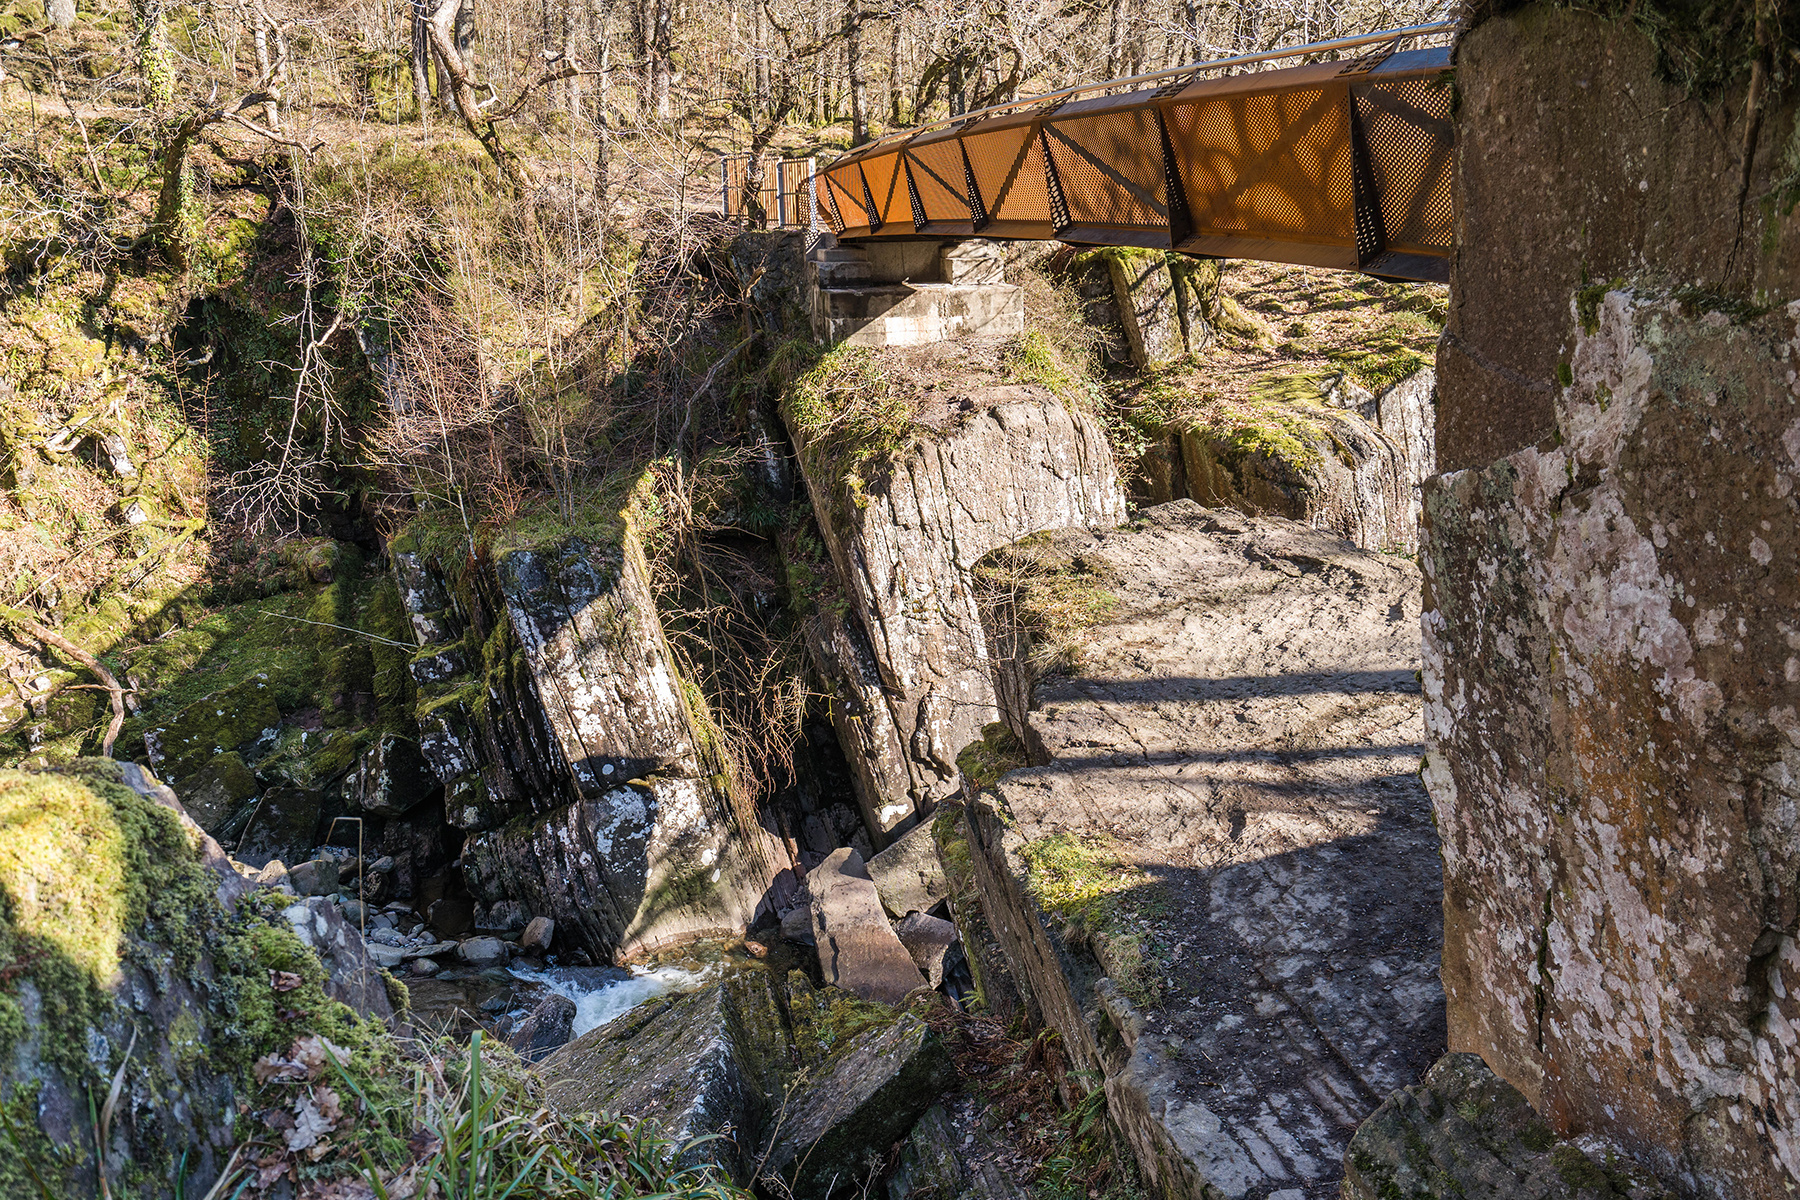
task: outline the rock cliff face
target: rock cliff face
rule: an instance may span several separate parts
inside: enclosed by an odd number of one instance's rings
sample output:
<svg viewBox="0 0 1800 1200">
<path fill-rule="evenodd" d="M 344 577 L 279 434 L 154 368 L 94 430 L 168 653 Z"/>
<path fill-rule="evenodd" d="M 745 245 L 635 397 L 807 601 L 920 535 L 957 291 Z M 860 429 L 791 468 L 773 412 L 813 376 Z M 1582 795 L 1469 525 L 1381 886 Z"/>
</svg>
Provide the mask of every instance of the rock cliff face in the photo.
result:
<svg viewBox="0 0 1800 1200">
<path fill-rule="evenodd" d="M 1434 433 L 1436 373 L 1425 368 L 1378 395 L 1342 382 L 1318 401 L 1291 401 L 1289 431 L 1307 431 L 1286 454 L 1258 448 L 1186 422 L 1169 431 L 1167 446 L 1154 447 L 1147 472 L 1152 499 L 1159 501 L 1187 496 L 1205 505 L 1285 516 L 1336 535 L 1367 549 L 1418 550 L 1421 485 L 1436 470 Z"/>
<path fill-rule="evenodd" d="M 1415 680 L 1418 576 L 1410 564 L 1378 556 L 1280 518 L 1250 519 L 1181 501 L 1151 509 L 1138 527 L 1106 533 L 1066 532 L 1051 539 L 1055 553 L 1102 580 L 1115 599 L 1073 673 L 1007 689 L 1006 721 L 1035 764 L 992 778 L 980 747 L 965 753 L 969 850 L 984 913 L 1037 1012 L 1060 1033 L 1077 1066 L 1103 1077 L 1109 1106 L 1155 1193 L 1171 1197 L 1321 1195 L 1334 1186 L 1351 1132 L 1382 1095 L 1416 1079 L 1443 1050 L 1436 840 L 1415 772 L 1422 733 Z M 994 607 L 992 645 L 1018 646 L 1005 606 Z"/>
<path fill-rule="evenodd" d="M 774 841 L 739 798 L 705 742 L 703 700 L 679 678 L 669 655 L 635 535 L 622 524 L 610 542 L 573 538 L 548 547 L 514 550 L 496 557 L 488 587 L 499 602 L 482 606 L 480 584 L 463 587 L 475 597 L 460 608 L 483 612 L 487 626 L 479 664 L 471 664 L 469 624 L 438 575 L 404 548 L 394 552 L 404 603 L 421 638 L 436 638 L 414 660 L 450 661 L 435 696 L 421 683 L 421 749 L 445 785 L 450 820 L 475 834 L 465 847 L 464 870 L 471 890 L 483 901 L 515 900 L 555 921 L 560 933 L 602 959 L 627 958 L 691 937 L 741 932 L 780 866 Z"/>
<path fill-rule="evenodd" d="M 924 436 L 857 500 L 847 496 L 801 442 L 801 462 L 825 539 L 852 601 L 847 621 L 820 629 L 814 640 L 854 690 L 860 708 L 840 710 L 840 735 L 857 771 L 864 810 L 872 830 L 885 834 L 957 789 L 956 755 L 997 712 L 984 633 L 968 572 L 984 554 L 1033 532 L 1070 527 L 1109 528 L 1124 517 L 1124 500 L 1103 431 L 1091 417 L 1070 412 L 1043 388 L 1010 385 L 975 389 L 950 399 L 955 423 L 936 436 Z"/>
<path fill-rule="evenodd" d="M 1708 133 L 1712 109 L 1657 81 L 1651 46 L 1628 25 L 1535 7 L 1475 28 L 1459 51 L 1457 296 L 1441 352 L 1440 450 L 1453 470 L 1427 488 L 1425 674 L 1429 787 L 1445 845 L 1445 971 L 1451 1048 L 1478 1053 L 1561 1133 L 1602 1135 L 1662 1174 L 1683 1194 L 1769 1200 L 1800 1188 L 1800 821 L 1800 406 L 1793 383 L 1799 337 L 1793 226 L 1767 207 L 1741 207 L 1739 141 Z M 1796 114 L 1791 104 L 1766 114 L 1748 194 L 1765 195 Z M 1519 256 L 1518 245 L 1570 247 L 1570 253 Z M 1718 112 L 1742 112 L 1743 95 L 1722 97 Z"/>
</svg>

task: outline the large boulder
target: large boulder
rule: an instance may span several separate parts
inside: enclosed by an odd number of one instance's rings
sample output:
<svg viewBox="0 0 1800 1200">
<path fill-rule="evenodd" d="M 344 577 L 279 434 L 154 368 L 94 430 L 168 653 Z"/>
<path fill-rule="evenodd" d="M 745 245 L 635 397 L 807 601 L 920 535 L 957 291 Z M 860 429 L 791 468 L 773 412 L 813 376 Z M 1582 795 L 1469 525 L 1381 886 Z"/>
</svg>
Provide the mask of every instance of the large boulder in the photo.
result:
<svg viewBox="0 0 1800 1200">
<path fill-rule="evenodd" d="M 947 897 L 948 887 L 928 820 L 921 822 L 867 861 L 867 870 L 887 911 L 895 918 L 901 918 L 912 912 L 930 910 Z"/>
<path fill-rule="evenodd" d="M 780 1072 L 788 1066 L 788 1038 L 766 974 L 750 970 L 692 994 L 649 1002 L 555 1050 L 536 1067 L 548 1105 L 565 1114 L 606 1111 L 653 1120 L 677 1143 L 717 1135 L 689 1152 L 688 1161 L 714 1163 L 739 1180 L 748 1176 L 754 1148 L 748 1141 L 780 1093 Z"/>
<path fill-rule="evenodd" d="M 893 1004 L 927 983 L 886 918 L 879 896 L 857 851 L 845 847 L 835 852 L 808 875 L 812 929 L 824 981 L 867 1000 Z"/>
<path fill-rule="evenodd" d="M 262 738 L 272 737 L 282 721 L 273 689 L 266 679 L 259 676 L 194 702 L 145 731 L 144 740 L 151 763 L 167 777 L 179 780 L 199 770 L 221 753 L 244 749 Z"/>
<path fill-rule="evenodd" d="M 854 770 L 859 800 L 878 849 L 894 831 L 957 789 L 956 754 L 997 713 L 988 653 L 969 571 L 987 552 L 1034 532 L 1072 526 L 1109 528 L 1125 517 L 1125 502 L 1104 430 L 1094 418 L 1068 407 L 1042 387 L 1009 384 L 968 388 L 945 397 L 953 417 L 922 436 L 872 479 L 852 478 L 827 433 L 812 434 L 802 417 L 784 409 L 825 542 L 851 602 L 843 627 L 814 629 L 808 639 L 818 665 L 846 702 L 833 707 L 833 717 Z"/>
<path fill-rule="evenodd" d="M 935 1104 L 923 1114 L 908 1135 L 887 1183 L 888 1200 L 1026 1200 L 1031 1196 L 1024 1186 L 993 1160 L 998 1157 L 991 1135 L 982 1126 L 959 1123 L 942 1104 Z"/>
<path fill-rule="evenodd" d="M 954 1070 L 940 1041 L 925 1022 L 908 1012 L 889 1024 L 858 1034 L 834 1054 L 808 1081 L 787 1094 L 780 1120 L 761 1159 L 760 1173 L 779 1181 L 793 1200 L 824 1200 L 840 1189 L 867 1185 L 878 1176 L 888 1150 L 955 1080 Z"/>
<path fill-rule="evenodd" d="M 290 863 L 309 860 L 318 846 L 323 797 L 315 790 L 291 787 L 273 787 L 262 795 L 238 839 L 234 854 L 240 861 L 259 868 L 277 860 Z"/>
<path fill-rule="evenodd" d="M 1493 1074 L 1476 1054 L 1450 1054 L 1436 1064 L 1421 1083 L 1392 1094 L 1356 1132 L 1346 1158 L 1343 1200 L 1675 1200 L 1675 1194 L 1644 1172 L 1595 1146 L 1596 1154 L 1557 1137 L 1517 1090 Z"/>
<path fill-rule="evenodd" d="M 422 754 L 417 742 L 397 735 L 384 734 L 362 754 L 345 785 L 346 798 L 368 815 L 391 818 L 404 815 L 442 786 Z"/>
<path fill-rule="evenodd" d="M 255 797 L 259 790 L 257 781 L 238 752 L 233 750 L 215 756 L 203 767 L 182 781 L 176 790 L 187 813 L 204 830 L 212 834 L 220 828 L 242 802 Z"/>
<path fill-rule="evenodd" d="M 538 1061 L 570 1041 L 573 1035 L 573 1025 L 577 1010 L 575 1003 L 562 995 L 552 994 L 542 1000 L 510 1030 L 507 1036 L 508 1044 L 523 1057 L 531 1061 Z"/>
</svg>

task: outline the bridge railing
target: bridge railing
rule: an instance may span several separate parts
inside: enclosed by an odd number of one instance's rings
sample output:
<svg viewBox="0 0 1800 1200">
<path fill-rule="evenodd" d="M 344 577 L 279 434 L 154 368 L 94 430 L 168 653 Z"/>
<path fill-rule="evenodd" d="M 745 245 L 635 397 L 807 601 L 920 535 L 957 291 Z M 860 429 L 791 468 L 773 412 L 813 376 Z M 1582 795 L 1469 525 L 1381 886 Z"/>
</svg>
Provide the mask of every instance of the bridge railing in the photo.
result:
<svg viewBox="0 0 1800 1200">
<path fill-rule="evenodd" d="M 1033 97 L 883 137 L 836 159 L 817 174 L 818 214 L 841 239 L 971 235 L 1152 248 L 1360 270 L 1399 278 L 1445 280 L 1452 243 L 1450 47 L 1401 48 L 1409 41 L 1449 35 L 1443 23 L 1190 66 Z M 1219 76 L 1237 67 L 1368 47 L 1361 57 Z"/>
<path fill-rule="evenodd" d="M 814 229 L 820 224 L 817 203 L 817 162 L 816 158 L 786 159 L 764 157 L 761 187 L 758 192 L 765 218 L 771 225 L 787 228 Z M 747 182 L 751 156 L 726 156 L 721 159 L 722 210 L 728 217 L 741 218 L 747 214 Z"/>
</svg>

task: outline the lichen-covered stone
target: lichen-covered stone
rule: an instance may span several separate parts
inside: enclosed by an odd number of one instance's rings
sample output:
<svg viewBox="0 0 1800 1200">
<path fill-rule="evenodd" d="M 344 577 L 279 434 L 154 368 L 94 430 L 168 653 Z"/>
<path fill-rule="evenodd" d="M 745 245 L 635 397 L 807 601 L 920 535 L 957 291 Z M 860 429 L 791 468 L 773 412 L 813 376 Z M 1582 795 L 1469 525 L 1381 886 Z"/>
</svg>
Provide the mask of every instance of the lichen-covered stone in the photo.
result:
<svg viewBox="0 0 1800 1200">
<path fill-rule="evenodd" d="M 1425 774 L 1444 839 L 1447 988 L 1452 1048 L 1480 1053 L 1561 1131 L 1600 1131 L 1686 1192 L 1765 1199 L 1800 1183 L 1800 944 L 1796 944 L 1800 818 L 1800 413 L 1791 384 L 1800 310 L 1780 309 L 1754 320 L 1696 311 L 1664 293 L 1617 290 L 1570 306 L 1569 382 L 1555 396 L 1556 443 L 1443 477 L 1429 488 L 1425 665 L 1429 754 Z"/>
<path fill-rule="evenodd" d="M 221 753 L 243 749 L 263 736 L 273 736 L 282 719 L 269 681 L 256 676 L 241 684 L 195 701 L 167 720 L 147 729 L 144 736 L 151 763 L 170 778 L 180 779 L 197 771 Z"/>
<path fill-rule="evenodd" d="M 238 752 L 231 751 L 216 756 L 203 767 L 185 779 L 177 790 L 185 809 L 200 827 L 210 833 L 214 832 L 226 821 L 241 802 L 255 797 L 259 790 L 258 783 Z"/>
<path fill-rule="evenodd" d="M 795 1200 L 824 1200 L 839 1189 L 862 1186 L 879 1175 L 887 1151 L 956 1078 L 941 1041 L 922 1020 L 908 1012 L 890 1024 L 861 1033 L 844 1045 L 805 1082 L 786 1095 L 781 1119 L 762 1157 L 761 1173 L 780 1182 Z"/>
<path fill-rule="evenodd" d="M 883 480 L 870 484 L 858 502 L 802 448 L 801 461 L 826 542 L 851 598 L 855 623 L 864 631 L 881 687 L 866 689 L 866 704 L 886 707 L 880 728 L 893 728 L 867 747 L 846 714 L 841 736 L 858 772 L 859 800 L 872 830 L 884 834 L 956 790 L 955 755 L 997 711 L 987 668 L 988 652 L 968 572 L 984 554 L 1034 532 L 1067 527 L 1111 528 L 1124 517 L 1124 499 L 1103 431 L 1093 418 L 1069 411 L 1040 387 L 976 388 L 965 397 L 966 417 L 938 436 L 927 436 L 893 463 Z M 902 792 L 887 760 L 866 761 L 869 752 L 898 742 L 906 778 Z M 851 661 L 855 651 L 838 648 L 833 657 Z M 841 638 L 820 641 L 841 648 Z"/>
<path fill-rule="evenodd" d="M 416 741 L 396 735 L 384 734 L 363 753 L 345 784 L 345 798 L 371 816 L 402 817 L 441 785 L 424 758 Z"/>
<path fill-rule="evenodd" d="M 1589 1149 L 1557 1137 L 1517 1090 L 1493 1074 L 1476 1054 L 1453 1053 L 1440 1060 L 1419 1084 L 1394 1093 L 1359 1128 L 1346 1154 L 1343 1200 L 1675 1200 L 1660 1182 L 1596 1144 Z"/>
</svg>

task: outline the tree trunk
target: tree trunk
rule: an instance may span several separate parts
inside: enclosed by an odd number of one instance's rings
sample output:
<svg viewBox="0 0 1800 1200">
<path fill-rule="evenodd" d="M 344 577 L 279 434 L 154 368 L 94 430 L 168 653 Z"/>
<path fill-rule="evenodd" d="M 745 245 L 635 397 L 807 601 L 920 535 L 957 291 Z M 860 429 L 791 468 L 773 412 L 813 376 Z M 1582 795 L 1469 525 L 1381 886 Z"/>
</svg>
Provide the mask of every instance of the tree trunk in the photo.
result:
<svg viewBox="0 0 1800 1200">
<path fill-rule="evenodd" d="M 887 91 L 887 105 L 891 127 L 898 128 L 902 126 L 901 98 L 902 90 L 899 85 L 901 74 L 901 42 L 902 22 L 897 14 L 890 19 L 890 38 L 889 69 L 886 83 Z"/>
<path fill-rule="evenodd" d="M 172 102 L 174 89 L 174 72 L 166 37 L 164 0 L 137 0 L 137 7 L 140 78 L 147 106 L 159 107 Z"/>
<path fill-rule="evenodd" d="M 852 147 L 868 141 L 867 125 L 866 86 L 861 41 L 862 13 L 861 0 L 847 0 L 845 16 L 846 56 L 850 114 L 852 126 Z"/>
<path fill-rule="evenodd" d="M 50 24 L 59 29 L 70 29 L 74 23 L 76 15 L 76 7 L 75 0 L 48 0 L 46 7 L 46 17 Z"/>
<path fill-rule="evenodd" d="M 671 82 L 672 16 L 671 0 L 651 0 L 650 90 L 652 111 L 660 119 L 667 119 L 671 116 L 670 93 Z"/>
<path fill-rule="evenodd" d="M 441 0 L 428 23 L 432 44 L 439 67 L 444 74 L 444 89 L 471 134 L 477 138 L 508 184 L 522 191 L 531 181 L 522 164 L 501 140 L 495 124 L 483 116 L 476 101 L 474 70 L 467 52 L 473 41 L 473 0 Z"/>
<path fill-rule="evenodd" d="M 411 67 L 416 108 L 419 121 L 427 120 L 432 97 L 430 74 L 431 49 L 428 25 L 429 15 L 425 0 L 411 0 Z"/>
</svg>

